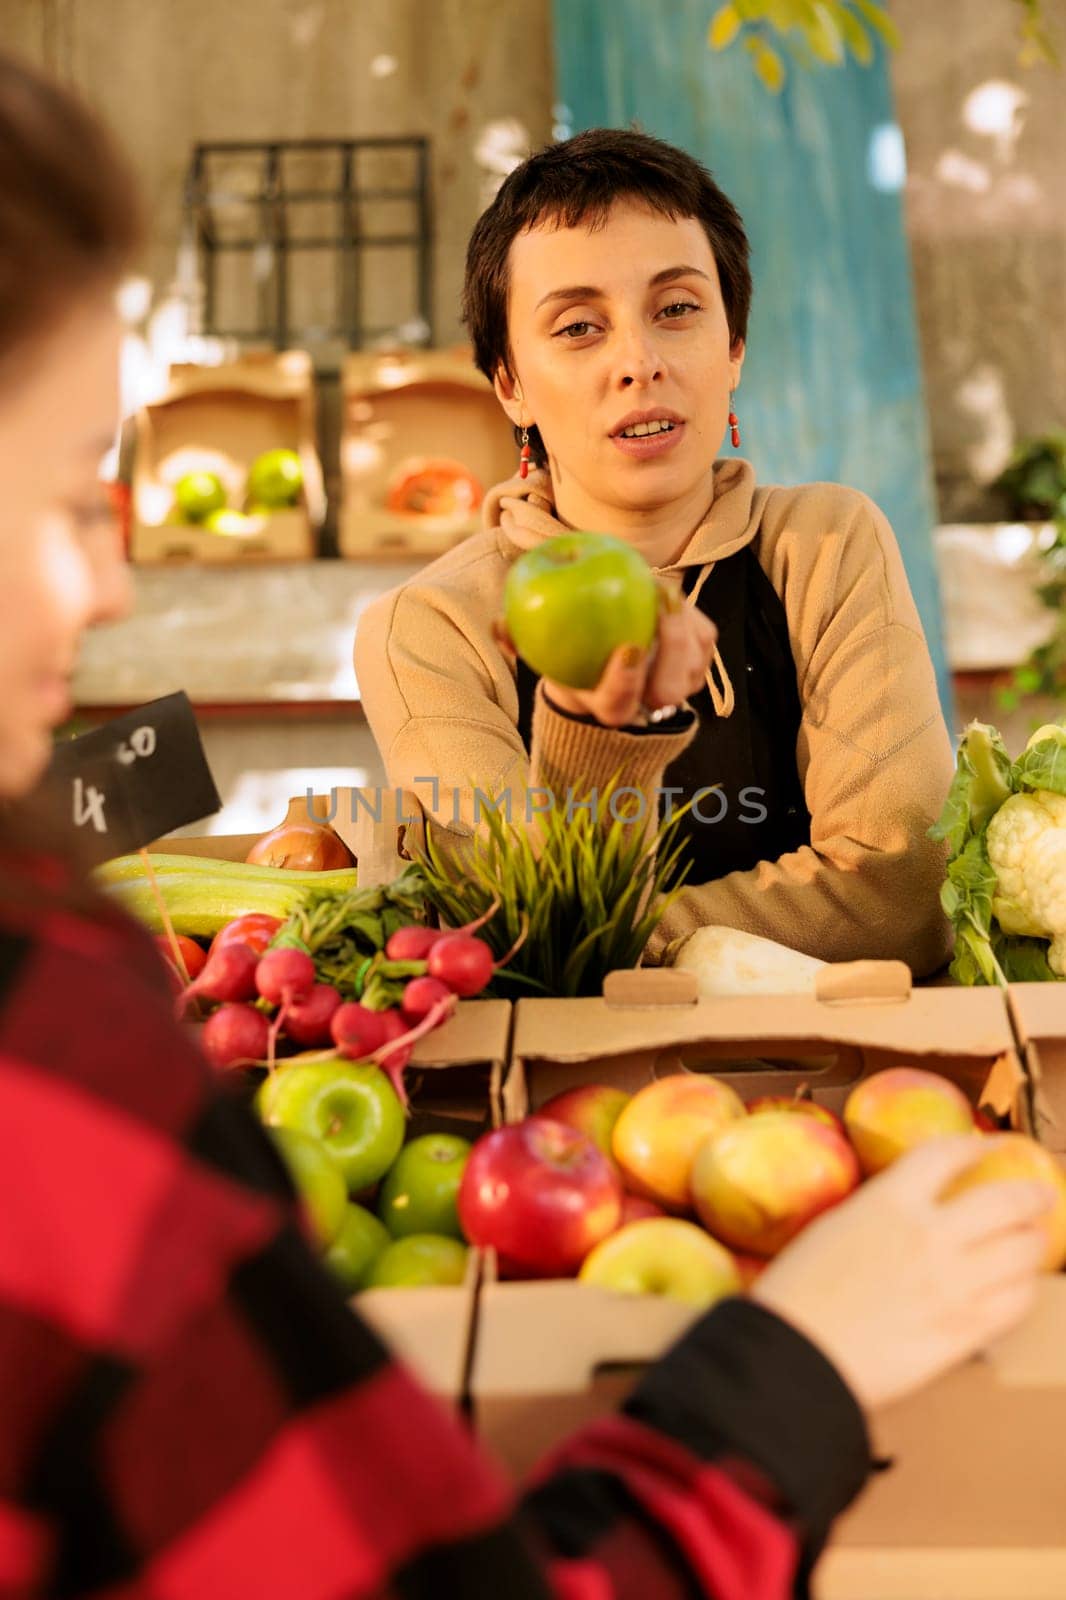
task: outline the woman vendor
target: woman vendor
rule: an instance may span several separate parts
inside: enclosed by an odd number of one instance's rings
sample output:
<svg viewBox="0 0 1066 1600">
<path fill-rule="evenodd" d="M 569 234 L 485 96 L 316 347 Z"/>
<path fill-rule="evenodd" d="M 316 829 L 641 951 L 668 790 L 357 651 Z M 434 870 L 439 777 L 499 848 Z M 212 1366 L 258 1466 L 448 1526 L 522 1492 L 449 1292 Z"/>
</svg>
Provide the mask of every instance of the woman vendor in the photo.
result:
<svg viewBox="0 0 1066 1600">
<path fill-rule="evenodd" d="M 647 957 L 704 924 L 729 924 L 828 960 L 900 957 L 924 975 L 946 960 L 949 935 L 937 901 L 944 854 L 927 837 L 952 777 L 952 757 L 927 646 L 891 527 L 865 495 L 837 485 L 759 486 L 747 460 L 717 458 L 726 427 L 739 448 L 738 399 L 751 294 L 747 240 L 739 214 L 697 160 L 637 131 L 594 130 L 541 150 L 512 173 L 475 227 L 468 250 L 464 307 L 478 366 L 492 381 L 521 446 L 521 471 L 486 497 L 484 529 L 367 609 L 359 625 L 355 660 L 362 700 L 392 784 L 412 790 L 446 833 L 465 834 L 476 824 L 474 789 L 511 796 L 513 820 L 526 821 L 528 788 L 562 797 L 600 790 L 618 772 L 656 807 L 696 800 L 682 821 L 690 865 L 687 887 L 658 926 Z M 504 582 L 515 557 L 567 528 L 610 533 L 632 545 L 685 603 L 664 611 L 653 650 L 619 649 L 592 692 L 537 679 L 499 637 Z"/>
</svg>

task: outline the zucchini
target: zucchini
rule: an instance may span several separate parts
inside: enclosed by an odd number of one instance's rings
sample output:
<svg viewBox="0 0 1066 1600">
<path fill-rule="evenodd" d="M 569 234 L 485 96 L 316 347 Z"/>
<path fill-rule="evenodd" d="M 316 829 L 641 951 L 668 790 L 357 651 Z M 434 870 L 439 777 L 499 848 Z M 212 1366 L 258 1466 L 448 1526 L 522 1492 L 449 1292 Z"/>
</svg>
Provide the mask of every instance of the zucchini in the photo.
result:
<svg viewBox="0 0 1066 1600">
<path fill-rule="evenodd" d="M 355 888 L 355 871 L 306 874 L 269 869 L 270 878 L 210 874 L 196 870 L 187 873 L 165 872 L 159 879 L 159 887 L 176 933 L 197 937 L 211 937 L 236 918 L 251 913 L 263 913 L 285 921 L 303 904 L 314 884 L 335 891 Z M 153 932 L 163 932 L 163 923 L 156 897 L 145 876 L 104 884 L 107 895 Z"/>
<path fill-rule="evenodd" d="M 331 892 L 344 892 L 356 886 L 356 868 L 349 868 L 318 872 L 293 870 L 238 861 L 230 861 L 204 856 L 152 853 L 148 858 L 156 874 L 212 877 L 231 880 L 237 883 L 259 881 L 319 888 Z M 147 879 L 143 860 L 137 853 L 114 858 L 95 868 L 93 874 L 96 881 L 105 887 L 124 882 Z"/>
</svg>

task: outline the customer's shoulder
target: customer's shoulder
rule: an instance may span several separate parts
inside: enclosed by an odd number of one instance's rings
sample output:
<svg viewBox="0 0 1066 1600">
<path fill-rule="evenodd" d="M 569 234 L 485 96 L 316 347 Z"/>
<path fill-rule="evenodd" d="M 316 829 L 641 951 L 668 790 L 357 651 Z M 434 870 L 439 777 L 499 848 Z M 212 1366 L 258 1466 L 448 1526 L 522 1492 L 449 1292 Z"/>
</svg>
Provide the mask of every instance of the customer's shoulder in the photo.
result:
<svg viewBox="0 0 1066 1600">
<path fill-rule="evenodd" d="M 26 906 L 16 901 L 0 904 L 0 1062 L 23 1072 L 29 1069 L 38 1081 L 62 1080 L 86 1109 L 94 1100 L 178 1137 L 195 1117 L 210 1084 L 206 1065 L 190 1035 L 175 1023 L 172 996 L 160 957 L 145 932 L 105 905 L 98 910 L 49 902 Z"/>
</svg>

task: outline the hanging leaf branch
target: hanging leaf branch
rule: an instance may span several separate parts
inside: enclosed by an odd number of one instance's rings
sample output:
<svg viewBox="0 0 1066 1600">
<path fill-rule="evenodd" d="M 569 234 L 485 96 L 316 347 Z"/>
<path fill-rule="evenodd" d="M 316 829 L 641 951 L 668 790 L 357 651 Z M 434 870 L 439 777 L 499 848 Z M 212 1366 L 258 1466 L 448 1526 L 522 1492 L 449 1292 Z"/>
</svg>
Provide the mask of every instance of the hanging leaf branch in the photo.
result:
<svg viewBox="0 0 1066 1600">
<path fill-rule="evenodd" d="M 877 39 L 892 49 L 900 44 L 900 33 L 881 0 L 728 0 L 716 10 L 708 30 L 708 45 L 718 53 L 739 41 L 748 52 L 757 76 L 770 92 L 779 93 L 788 77 L 784 54 L 803 67 L 844 65 L 849 57 L 866 66 L 873 61 Z M 1011 0 L 1022 7 L 1020 62 L 1028 66 L 1044 61 L 1058 66 L 1060 58 L 1044 17 L 1043 0 Z"/>
</svg>

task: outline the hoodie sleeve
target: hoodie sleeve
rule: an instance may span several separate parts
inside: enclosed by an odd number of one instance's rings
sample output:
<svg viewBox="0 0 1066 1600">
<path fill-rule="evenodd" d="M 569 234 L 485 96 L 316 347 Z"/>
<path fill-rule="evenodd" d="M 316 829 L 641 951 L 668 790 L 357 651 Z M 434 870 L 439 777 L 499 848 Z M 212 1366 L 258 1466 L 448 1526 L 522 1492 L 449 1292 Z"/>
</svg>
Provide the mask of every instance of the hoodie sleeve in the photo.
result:
<svg viewBox="0 0 1066 1600">
<path fill-rule="evenodd" d="M 460 587 L 416 583 L 377 600 L 360 617 L 355 648 L 355 663 L 362 704 L 385 765 L 389 783 L 413 792 L 440 829 L 457 837 L 469 836 L 484 819 L 487 798 L 504 797 L 504 814 L 522 828 L 547 806 L 546 791 L 562 806 L 601 791 L 613 777 L 642 793 L 645 816 L 653 815 L 665 767 L 683 751 L 696 731 L 695 715 L 685 712 L 672 722 L 645 730 L 612 729 L 557 711 L 538 686 L 529 760 L 517 729 L 518 703 L 512 672 L 489 634 L 463 599 Z"/>
<path fill-rule="evenodd" d="M 668 945 L 709 924 L 735 927 L 831 962 L 861 958 L 902 959 L 921 977 L 939 968 L 950 954 L 950 934 L 937 898 L 945 869 L 945 849 L 927 838 L 952 780 L 953 760 L 931 660 L 894 536 L 883 514 L 865 497 L 829 484 L 780 495 L 785 505 L 766 514 L 759 558 L 786 605 L 803 709 L 796 756 L 811 819 L 811 844 L 778 859 L 683 891 L 664 917 L 648 947 L 647 960 L 662 961 Z"/>
</svg>

